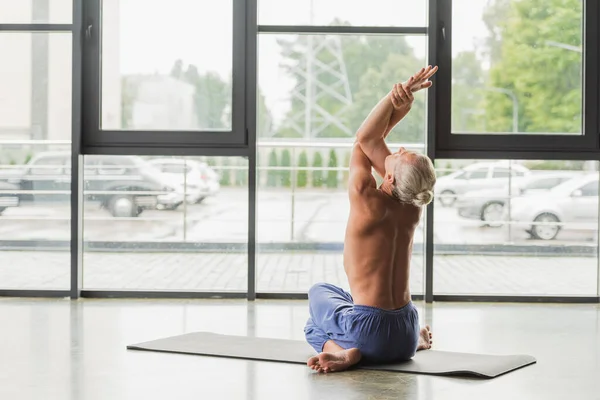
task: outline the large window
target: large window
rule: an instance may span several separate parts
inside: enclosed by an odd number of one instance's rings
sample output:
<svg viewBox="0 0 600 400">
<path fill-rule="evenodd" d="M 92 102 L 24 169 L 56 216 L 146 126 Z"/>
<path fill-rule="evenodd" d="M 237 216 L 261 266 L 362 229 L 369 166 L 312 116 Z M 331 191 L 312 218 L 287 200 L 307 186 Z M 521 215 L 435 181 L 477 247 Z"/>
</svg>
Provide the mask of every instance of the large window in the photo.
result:
<svg viewBox="0 0 600 400">
<path fill-rule="evenodd" d="M 509 133 L 582 135 L 583 24 L 583 8 L 585 2 L 580 0 L 554 1 L 527 0 L 522 1 L 453 0 L 452 16 L 454 23 L 452 34 L 452 133 Z M 467 24 L 459 23 L 465 20 L 472 21 Z"/>
<path fill-rule="evenodd" d="M 71 156 L 69 143 L 71 134 L 71 35 L 66 33 L 0 32 L 0 53 L 7 55 L 0 63 L 0 159 L 0 289 L 68 289 L 70 280 L 69 246 L 70 234 L 70 208 Z"/>
<path fill-rule="evenodd" d="M 85 71 L 84 90 L 89 102 L 84 111 L 83 126 L 85 133 L 83 143 L 84 152 L 107 152 L 111 148 L 113 154 L 132 154 L 114 149 L 135 148 L 177 147 L 187 149 L 190 155 L 201 154 L 201 148 L 221 146 L 245 146 L 247 142 L 245 123 L 246 34 L 245 1 L 174 0 L 170 2 L 135 0 L 91 0 L 84 2 L 85 29 L 84 66 Z"/>
<path fill-rule="evenodd" d="M 349 209 L 347 190 L 348 168 L 352 143 L 357 129 L 375 104 L 388 92 L 394 83 L 406 79 L 425 64 L 426 38 L 414 36 L 346 35 L 301 35 L 265 34 L 259 36 L 259 73 L 257 211 L 257 292 L 305 292 L 316 282 L 327 281 L 347 288 L 348 283 L 343 266 L 343 244 Z M 390 134 L 388 141 L 392 146 L 402 144 L 415 150 L 424 151 L 425 131 L 425 95 L 419 93 L 412 111 Z M 411 287 L 414 293 L 423 293 L 423 224 L 416 234 Z"/>
<path fill-rule="evenodd" d="M 438 204 L 435 209 L 434 290 L 436 294 L 593 296 L 597 293 L 598 247 L 598 195 L 599 175 L 597 162 L 571 161 L 524 161 L 438 160 Z"/>
<path fill-rule="evenodd" d="M 171 296 L 228 296 L 303 297 L 312 284 L 324 280 L 349 289 L 343 266 L 343 247 L 348 215 L 348 165 L 355 132 L 376 103 L 390 88 L 430 62 L 440 67 L 429 90 L 418 93 L 411 111 L 387 137 L 392 149 L 402 146 L 434 157 L 439 177 L 434 205 L 428 208 L 415 234 L 410 285 L 412 293 L 430 300 L 436 296 L 574 296 L 581 302 L 600 294 L 598 238 L 600 123 L 599 2 L 590 0 L 372 0 L 367 6 L 360 0 L 171 0 L 0 0 L 0 294 L 65 295 L 68 288 L 73 296 Z"/>
<path fill-rule="evenodd" d="M 89 155 L 84 158 L 84 246 L 84 289 L 127 290 L 234 292 L 245 292 L 247 288 L 247 252 L 248 168 L 246 159 L 231 157 L 155 157 Z"/>
<path fill-rule="evenodd" d="M 228 131 L 232 128 L 231 114 L 232 100 L 232 0 L 210 1 L 186 0 L 161 1 L 133 0 L 103 0 L 102 8 L 102 128 L 119 130 Z"/>
</svg>

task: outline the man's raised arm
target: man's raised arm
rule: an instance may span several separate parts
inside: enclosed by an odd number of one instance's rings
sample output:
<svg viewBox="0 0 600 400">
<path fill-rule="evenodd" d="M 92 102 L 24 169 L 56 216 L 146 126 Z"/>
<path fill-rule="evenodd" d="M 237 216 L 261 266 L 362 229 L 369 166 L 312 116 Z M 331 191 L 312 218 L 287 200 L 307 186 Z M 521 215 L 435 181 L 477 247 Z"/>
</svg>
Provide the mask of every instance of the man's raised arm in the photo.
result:
<svg viewBox="0 0 600 400">
<path fill-rule="evenodd" d="M 372 165 L 380 176 L 385 175 L 385 169 L 384 165 L 386 157 L 391 154 L 389 149 L 385 143 L 385 139 L 396 124 L 404 118 L 411 109 L 414 98 L 412 93 L 431 86 L 429 79 L 437 70 L 437 66 L 433 68 L 431 66 L 422 69 L 407 81 L 403 83 L 396 84 L 390 92 L 384 96 L 372 110 L 357 131 L 357 141 L 360 146 Z"/>
</svg>

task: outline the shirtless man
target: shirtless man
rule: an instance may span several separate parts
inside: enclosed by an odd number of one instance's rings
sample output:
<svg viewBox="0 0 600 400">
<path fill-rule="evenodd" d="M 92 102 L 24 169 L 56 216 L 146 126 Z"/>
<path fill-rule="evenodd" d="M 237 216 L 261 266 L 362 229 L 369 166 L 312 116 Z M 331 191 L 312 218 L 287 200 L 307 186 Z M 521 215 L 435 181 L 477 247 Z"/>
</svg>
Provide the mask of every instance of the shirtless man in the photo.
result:
<svg viewBox="0 0 600 400">
<path fill-rule="evenodd" d="M 384 140 L 395 125 L 407 115 L 414 100 L 413 93 L 431 86 L 429 79 L 438 70 L 429 66 L 422 69 L 407 81 L 396 85 L 374 108 L 358 130 L 350 162 L 349 194 L 350 210 L 344 245 L 344 265 L 351 290 L 351 294 L 333 285 L 322 283 L 314 285 L 309 291 L 309 305 L 310 317 L 304 330 L 307 341 L 319 355 L 309 358 L 307 365 L 314 370 L 323 373 L 342 371 L 358 363 L 403 361 L 412 358 L 417 350 L 430 349 L 432 341 L 429 326 L 419 329 L 418 312 L 412 302 L 409 287 L 409 274 L 414 232 L 419 223 L 423 207 L 432 201 L 436 178 L 433 164 L 428 157 L 400 148 L 398 152 L 391 153 Z M 384 178 L 383 182 L 378 189 L 371 171 L 372 167 Z"/>
</svg>

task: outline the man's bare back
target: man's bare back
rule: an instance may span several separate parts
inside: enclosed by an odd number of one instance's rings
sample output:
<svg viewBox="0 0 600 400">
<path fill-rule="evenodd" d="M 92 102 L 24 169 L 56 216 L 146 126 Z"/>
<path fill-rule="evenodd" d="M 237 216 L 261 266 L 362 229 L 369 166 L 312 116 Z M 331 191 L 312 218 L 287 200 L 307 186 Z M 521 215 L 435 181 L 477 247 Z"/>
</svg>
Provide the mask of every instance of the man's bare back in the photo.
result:
<svg viewBox="0 0 600 400">
<path fill-rule="evenodd" d="M 414 100 L 412 93 L 431 86 L 429 79 L 438 69 L 431 66 L 420 71 L 404 83 L 398 84 L 376 105 L 359 129 L 350 162 L 349 192 L 350 210 L 344 245 L 344 265 L 352 294 L 330 284 L 315 284 L 309 292 L 310 317 L 305 328 L 306 341 L 320 354 L 307 360 L 308 366 L 318 372 L 342 371 L 357 363 L 364 357 L 381 362 L 408 360 L 416 351 L 431 348 L 431 333 L 428 326 L 419 330 L 417 310 L 411 302 L 409 286 L 410 266 L 414 233 L 422 215 L 422 207 L 432 201 L 435 176 L 433 165 L 427 157 L 402 149 L 392 154 L 385 143 L 385 139 L 395 125 L 409 112 Z M 381 187 L 377 188 L 372 169 L 384 178 Z"/>
<path fill-rule="evenodd" d="M 400 203 L 380 189 L 372 188 L 361 195 L 350 197 L 350 213 L 346 232 L 344 250 L 344 266 L 355 303 L 391 310 L 400 308 L 408 304 L 411 299 L 409 285 L 410 264 L 414 233 L 421 217 L 421 209 L 412 205 Z"/>
</svg>

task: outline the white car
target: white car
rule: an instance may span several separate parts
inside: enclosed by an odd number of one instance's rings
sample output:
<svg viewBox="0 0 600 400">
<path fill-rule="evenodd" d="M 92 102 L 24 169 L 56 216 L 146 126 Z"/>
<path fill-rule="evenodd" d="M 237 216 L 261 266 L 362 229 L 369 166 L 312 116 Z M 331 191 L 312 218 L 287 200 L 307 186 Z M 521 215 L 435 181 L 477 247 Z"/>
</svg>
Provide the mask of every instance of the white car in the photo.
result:
<svg viewBox="0 0 600 400">
<path fill-rule="evenodd" d="M 472 164 L 462 169 L 438 178 L 435 187 L 435 191 L 438 196 L 440 201 L 443 206 L 450 206 L 454 204 L 457 198 L 464 193 L 484 189 L 488 189 L 501 188 L 508 184 L 508 179 L 511 175 L 513 183 L 531 174 L 529 169 L 521 165 L 515 164 L 510 165 L 506 162 L 482 162 Z"/>
<path fill-rule="evenodd" d="M 523 228 L 536 239 L 549 240 L 555 239 L 561 229 L 586 230 L 596 230 L 598 215 L 598 193 L 599 177 L 598 172 L 577 177 L 563 183 L 544 193 L 514 198 L 510 202 L 510 219 L 518 226 Z M 505 207 L 504 220 L 508 220 L 509 209 Z"/>
<path fill-rule="evenodd" d="M 178 187 L 180 192 L 185 190 L 186 196 L 186 201 L 191 204 L 199 203 L 208 197 L 216 195 L 220 191 L 219 175 L 205 163 L 194 160 L 190 160 L 178 158 L 158 158 L 147 161 L 161 172 L 163 176 L 173 184 Z"/>
</svg>

